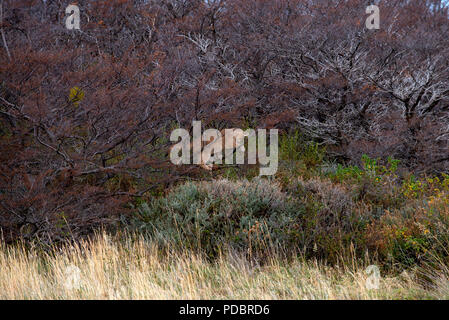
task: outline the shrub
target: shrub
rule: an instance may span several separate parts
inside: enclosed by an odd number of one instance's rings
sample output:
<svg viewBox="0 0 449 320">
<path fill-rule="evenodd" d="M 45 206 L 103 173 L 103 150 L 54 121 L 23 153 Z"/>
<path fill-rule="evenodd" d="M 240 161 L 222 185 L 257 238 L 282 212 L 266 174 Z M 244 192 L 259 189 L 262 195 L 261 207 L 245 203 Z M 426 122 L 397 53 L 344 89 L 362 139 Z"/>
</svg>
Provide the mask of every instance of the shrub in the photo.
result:
<svg viewBox="0 0 449 320">
<path fill-rule="evenodd" d="M 376 249 L 381 259 L 389 263 L 391 266 L 408 267 L 418 264 L 429 263 L 449 263 L 449 253 L 448 249 L 449 243 L 449 194 L 444 192 L 429 197 L 409 202 L 402 208 L 394 210 L 382 216 L 380 220 L 370 226 L 366 235 L 369 242 L 375 245 Z"/>
<path fill-rule="evenodd" d="M 134 217 L 133 225 L 161 243 L 176 243 L 181 246 L 205 251 L 211 258 L 224 249 L 230 248 L 245 251 L 252 256 L 260 258 L 273 249 L 281 248 L 286 251 L 301 251 L 307 255 L 321 258 L 333 263 L 341 260 L 344 255 L 348 254 L 352 243 L 360 253 L 364 250 L 362 233 L 368 222 L 355 211 L 350 191 L 342 185 L 334 184 L 329 180 L 312 179 L 306 182 L 298 179 L 287 188 L 287 192 L 283 192 L 277 183 L 263 179 L 256 178 L 251 181 L 246 180 L 233 182 L 226 180 L 196 183 L 190 182 L 175 188 L 164 198 L 154 200 L 139 207 Z"/>
<path fill-rule="evenodd" d="M 372 217 L 368 215 L 362 215 L 356 208 L 352 196 L 351 190 L 342 184 L 336 184 L 328 180 L 315 177 L 306 181 L 300 178 L 288 188 L 288 191 L 294 194 L 299 202 L 304 204 L 305 208 L 305 213 L 301 218 L 299 232 L 302 236 L 301 241 L 307 255 L 325 259 L 330 262 L 334 262 L 347 258 L 352 259 L 350 250 L 355 249 L 361 257 L 365 249 L 363 235 L 364 230 L 369 221 Z"/>
<path fill-rule="evenodd" d="M 224 179 L 210 182 L 203 182 L 197 183 L 189 182 L 174 189 L 164 198 L 154 200 L 149 203 L 140 206 L 134 218 L 134 226 L 147 233 L 152 237 L 163 243 L 169 241 L 174 242 L 181 246 L 202 250 L 212 257 L 218 254 L 221 250 L 229 248 L 245 250 L 250 254 L 264 254 L 265 250 L 288 243 L 289 234 L 288 230 L 294 224 L 301 212 L 294 202 L 281 192 L 278 184 L 259 178 L 255 178 L 250 182 L 246 180 L 233 182 Z"/>
<path fill-rule="evenodd" d="M 305 140 L 305 138 L 301 136 L 300 132 L 297 130 L 292 133 L 283 135 L 280 138 L 279 145 L 280 155 L 281 159 L 286 160 L 302 161 L 306 166 L 310 167 L 314 167 L 322 163 L 325 153 L 325 148 L 320 146 L 317 142 L 313 141 L 309 141 Z"/>
<path fill-rule="evenodd" d="M 384 165 L 380 163 L 380 159 L 373 159 L 366 155 L 363 155 L 361 160 L 362 164 L 362 168 L 355 166 L 343 166 L 339 163 L 335 170 L 327 170 L 325 176 L 329 177 L 332 181 L 345 184 L 352 189 L 355 198 L 373 206 L 374 208 L 382 210 L 399 208 L 403 204 L 405 200 L 400 191 L 400 187 L 398 183 L 399 179 L 397 172 L 399 161 L 389 157 Z"/>
</svg>

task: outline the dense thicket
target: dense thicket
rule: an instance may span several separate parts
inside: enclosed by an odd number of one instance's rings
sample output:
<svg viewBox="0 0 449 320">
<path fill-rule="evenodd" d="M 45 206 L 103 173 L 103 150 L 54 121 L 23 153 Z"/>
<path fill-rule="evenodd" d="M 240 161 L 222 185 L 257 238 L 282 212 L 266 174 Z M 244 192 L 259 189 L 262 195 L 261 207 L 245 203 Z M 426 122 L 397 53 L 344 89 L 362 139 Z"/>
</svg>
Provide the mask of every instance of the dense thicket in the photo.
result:
<svg viewBox="0 0 449 320">
<path fill-rule="evenodd" d="M 363 152 L 375 157 L 392 156 L 416 172 L 446 171 L 449 160 L 449 64 L 448 11 L 443 1 L 376 1 L 380 7 L 381 23 L 379 31 L 365 29 L 366 7 L 372 1 L 340 0 L 148 0 L 77 1 L 81 12 L 81 30 L 68 30 L 65 26 L 65 9 L 69 1 L 6 0 L 2 2 L 0 66 L 0 228 L 7 239 L 30 234 L 54 237 L 61 233 L 80 235 L 114 216 L 132 196 L 139 196 L 166 183 L 170 183 L 186 175 L 185 168 L 171 169 L 166 157 L 167 138 L 171 129 L 177 126 L 189 128 L 193 119 L 202 120 L 205 126 L 221 129 L 228 126 L 275 127 L 280 129 L 299 128 L 304 135 L 326 145 L 333 156 L 345 161 L 358 161 Z"/>
</svg>

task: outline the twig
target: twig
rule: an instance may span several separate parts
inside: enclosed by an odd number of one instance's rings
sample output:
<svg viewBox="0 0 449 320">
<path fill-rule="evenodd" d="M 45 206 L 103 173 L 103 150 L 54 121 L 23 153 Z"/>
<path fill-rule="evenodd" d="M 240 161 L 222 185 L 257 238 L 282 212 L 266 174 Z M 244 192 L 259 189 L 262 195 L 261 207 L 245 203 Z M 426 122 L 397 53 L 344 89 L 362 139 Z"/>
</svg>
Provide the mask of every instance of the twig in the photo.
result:
<svg viewBox="0 0 449 320">
<path fill-rule="evenodd" d="M 1 25 L 0 32 L 2 37 L 3 43 L 7 53 L 9 60 L 12 61 L 12 58 L 7 44 L 3 28 L 3 0 L 1 0 L 0 5 L 0 27 Z"/>
</svg>

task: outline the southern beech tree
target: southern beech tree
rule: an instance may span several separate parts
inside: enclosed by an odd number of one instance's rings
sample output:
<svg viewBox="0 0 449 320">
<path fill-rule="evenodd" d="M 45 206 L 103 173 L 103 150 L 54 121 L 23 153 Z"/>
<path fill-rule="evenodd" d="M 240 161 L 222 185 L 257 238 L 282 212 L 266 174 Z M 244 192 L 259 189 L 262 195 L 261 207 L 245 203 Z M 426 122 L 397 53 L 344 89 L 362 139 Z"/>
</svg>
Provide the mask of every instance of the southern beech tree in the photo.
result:
<svg viewBox="0 0 449 320">
<path fill-rule="evenodd" d="M 56 240 L 65 236 L 78 237 L 91 231 L 93 227 L 115 220 L 118 213 L 126 211 L 131 198 L 147 195 L 194 172 L 197 168 L 173 167 L 167 159 L 168 137 L 174 128 L 190 128 L 192 120 L 202 120 L 205 126 L 218 129 L 248 126 L 261 128 L 298 129 L 306 136 L 328 146 L 330 152 L 343 161 L 358 162 L 362 152 L 374 157 L 393 156 L 416 172 L 447 171 L 449 160 L 449 51 L 448 9 L 444 1 L 278 0 L 141 0 L 77 1 L 81 13 L 80 30 L 68 30 L 65 26 L 65 9 L 70 1 L 3 0 L 1 4 L 0 29 L 0 224 L 2 234 L 9 242 L 20 236 L 26 237 L 37 236 L 46 241 Z M 374 2 L 380 7 L 380 30 L 365 29 L 366 7 Z"/>
</svg>

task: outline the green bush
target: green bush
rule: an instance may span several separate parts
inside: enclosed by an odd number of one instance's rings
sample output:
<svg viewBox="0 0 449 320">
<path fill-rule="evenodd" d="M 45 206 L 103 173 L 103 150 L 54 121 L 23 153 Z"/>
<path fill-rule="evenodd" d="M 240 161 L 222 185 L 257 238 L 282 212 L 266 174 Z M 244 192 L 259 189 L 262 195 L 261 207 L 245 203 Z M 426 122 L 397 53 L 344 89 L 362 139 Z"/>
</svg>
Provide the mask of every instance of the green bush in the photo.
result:
<svg viewBox="0 0 449 320">
<path fill-rule="evenodd" d="M 320 146 L 317 142 L 305 140 L 297 130 L 294 133 L 281 135 L 279 141 L 279 149 L 280 159 L 286 161 L 294 161 L 301 162 L 307 167 L 313 168 L 321 164 L 324 158 L 326 151 L 324 147 Z"/>
<path fill-rule="evenodd" d="M 449 226 L 449 178 L 445 176 L 441 178 L 411 179 L 401 181 L 396 174 L 397 162 L 391 159 L 383 166 L 377 161 L 364 156 L 363 167 L 339 167 L 326 173 L 327 177 L 320 176 L 318 172 L 307 177 L 286 175 L 268 179 L 258 177 L 251 180 L 239 180 L 231 181 L 226 179 L 198 182 L 190 182 L 176 187 L 163 197 L 139 204 L 133 217 L 131 225 L 162 244 L 174 245 L 204 252 L 211 258 L 228 249 L 243 251 L 257 259 L 263 258 L 275 250 L 287 253 L 300 251 L 306 258 L 316 258 L 329 263 L 353 263 L 354 259 L 363 260 L 368 256 L 388 269 L 399 270 L 431 261 L 442 261 L 448 264 Z"/>
<path fill-rule="evenodd" d="M 299 250 L 306 255 L 325 259 L 330 262 L 337 262 L 353 243 L 362 248 L 361 233 L 366 223 L 361 217 L 355 215 L 350 193 L 341 186 L 334 185 L 329 181 L 314 179 L 306 182 L 299 180 L 284 193 L 276 182 L 255 177 L 251 182 L 245 180 L 236 182 L 225 180 L 195 183 L 190 182 L 177 187 L 165 197 L 140 206 L 134 217 L 134 226 L 162 243 L 176 243 L 180 246 L 204 251 L 211 257 L 228 248 L 246 251 L 252 256 L 262 257 L 272 250 L 295 251 Z"/>
<path fill-rule="evenodd" d="M 333 262 L 344 260 L 351 260 L 354 254 L 362 257 L 366 249 L 364 235 L 365 228 L 374 217 L 359 211 L 353 199 L 352 190 L 341 184 L 336 184 L 328 180 L 315 177 L 307 180 L 299 178 L 288 187 L 287 191 L 295 196 L 296 200 L 305 206 L 304 214 L 299 222 L 299 229 L 298 233 L 302 236 L 301 241 L 307 255 Z"/>
<path fill-rule="evenodd" d="M 301 209 L 281 191 L 277 184 L 260 178 L 255 178 L 250 182 L 246 180 L 233 182 L 224 179 L 210 182 L 188 183 L 177 187 L 164 198 L 154 200 L 150 203 L 141 205 L 134 218 L 134 226 L 161 242 L 175 242 L 181 246 L 204 251 L 210 256 L 214 256 L 224 249 L 230 248 L 247 250 L 251 254 L 262 254 L 268 249 L 283 245 L 288 242 L 289 234 L 288 230 L 301 214 Z"/>
</svg>

